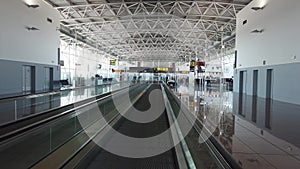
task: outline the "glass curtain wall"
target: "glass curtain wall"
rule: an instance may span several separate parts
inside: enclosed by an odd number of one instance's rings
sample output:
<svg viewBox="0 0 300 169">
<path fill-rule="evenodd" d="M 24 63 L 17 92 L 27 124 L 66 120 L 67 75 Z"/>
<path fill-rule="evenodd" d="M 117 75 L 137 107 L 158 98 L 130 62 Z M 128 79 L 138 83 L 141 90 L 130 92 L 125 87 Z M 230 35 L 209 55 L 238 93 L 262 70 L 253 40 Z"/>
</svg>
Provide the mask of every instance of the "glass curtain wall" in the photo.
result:
<svg viewBox="0 0 300 169">
<path fill-rule="evenodd" d="M 109 64 L 110 59 L 103 54 L 100 54 L 90 49 L 84 48 L 78 45 L 74 44 L 69 44 L 61 40 L 60 50 L 61 48 L 61 79 L 67 79 L 70 84 L 74 87 L 87 86 L 95 85 L 96 78 L 105 78 L 111 76 L 111 72 Z"/>
</svg>

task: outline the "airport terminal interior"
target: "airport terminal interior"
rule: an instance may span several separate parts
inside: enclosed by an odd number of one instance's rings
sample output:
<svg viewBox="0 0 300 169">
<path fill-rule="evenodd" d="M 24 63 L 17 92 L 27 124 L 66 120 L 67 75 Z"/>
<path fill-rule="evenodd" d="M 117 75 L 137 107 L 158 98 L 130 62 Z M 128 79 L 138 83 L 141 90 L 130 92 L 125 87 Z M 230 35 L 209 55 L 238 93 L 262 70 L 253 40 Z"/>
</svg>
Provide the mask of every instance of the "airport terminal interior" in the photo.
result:
<svg viewBox="0 0 300 169">
<path fill-rule="evenodd" d="M 28 168 L 41 169 L 67 168 L 90 169 L 279 169 L 300 169 L 300 161 L 300 54 L 299 42 L 300 36 L 300 0 L 294 0 L 44 0 L 1 0 L 0 7 L 0 169 L 24 169 Z"/>
</svg>

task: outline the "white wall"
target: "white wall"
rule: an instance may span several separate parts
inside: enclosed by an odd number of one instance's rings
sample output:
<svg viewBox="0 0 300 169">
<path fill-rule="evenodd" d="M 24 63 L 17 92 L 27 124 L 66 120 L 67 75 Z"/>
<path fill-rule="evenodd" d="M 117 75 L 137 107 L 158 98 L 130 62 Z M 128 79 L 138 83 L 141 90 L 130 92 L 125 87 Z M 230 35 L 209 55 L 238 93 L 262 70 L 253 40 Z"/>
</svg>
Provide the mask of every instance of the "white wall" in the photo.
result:
<svg viewBox="0 0 300 169">
<path fill-rule="evenodd" d="M 299 46 L 300 32 L 299 33 L 300 22 L 299 18 L 300 14 L 300 0 L 253 0 L 248 6 L 238 13 L 237 18 L 236 48 L 238 52 L 237 68 L 243 68 L 259 66 L 263 66 L 263 60 L 266 60 L 266 65 L 287 64 L 287 63 L 300 62 L 300 50 Z M 251 7 L 265 6 L 264 10 L 252 11 Z M 264 29 L 264 32 L 260 33 L 249 33 L 256 29 Z M 249 21 L 244 25 L 242 24 L 244 20 Z M 293 59 L 295 55 L 297 59 Z"/>
<path fill-rule="evenodd" d="M 300 50 L 299 46 L 300 32 L 299 33 L 300 22 L 299 18 L 300 14 L 300 0 L 254 0 L 237 15 L 237 31 L 236 35 L 237 63 L 237 70 L 235 70 L 234 85 L 234 91 L 239 93 L 239 75 L 242 70 L 248 73 L 245 79 L 245 94 L 249 95 L 253 95 L 253 72 L 254 70 L 258 71 L 258 87 L 257 92 L 258 97 L 265 98 L 267 93 L 266 81 L 268 69 L 272 69 L 271 96 L 272 99 L 293 104 L 300 104 L 300 91 L 298 85 L 300 82 Z M 251 7 L 265 6 L 263 10 L 253 11 Z M 256 29 L 264 29 L 263 33 L 249 33 Z M 247 19 L 247 24 L 243 25 L 242 22 Z M 263 60 L 266 60 L 266 65 L 263 65 Z"/>
<path fill-rule="evenodd" d="M 55 65 L 58 65 L 58 56 L 57 52 L 59 47 L 59 33 L 56 29 L 59 28 L 59 15 L 57 11 L 47 4 L 42 0 L 25 0 L 28 2 L 32 2 L 33 4 L 37 4 L 40 6 L 37 8 L 28 8 L 22 0 L 1 0 L 0 5 L 0 19 L 1 23 L 0 26 L 0 59 L 16 61 Z M 26 26 L 39 28 L 41 30 L 35 31 L 29 31 L 25 28 Z M 51 18 L 53 22 L 49 23 L 46 18 Z"/>
</svg>

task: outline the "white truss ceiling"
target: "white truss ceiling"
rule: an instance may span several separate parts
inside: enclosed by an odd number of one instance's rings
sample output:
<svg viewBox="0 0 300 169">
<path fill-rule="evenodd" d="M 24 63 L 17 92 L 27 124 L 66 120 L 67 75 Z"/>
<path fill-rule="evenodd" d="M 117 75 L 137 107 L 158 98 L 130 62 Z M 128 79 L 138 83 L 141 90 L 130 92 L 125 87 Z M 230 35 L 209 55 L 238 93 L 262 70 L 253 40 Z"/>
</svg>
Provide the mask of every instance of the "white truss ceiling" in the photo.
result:
<svg viewBox="0 0 300 169">
<path fill-rule="evenodd" d="M 181 60 L 187 58 L 200 58 L 217 52 L 222 48 L 220 44 L 224 44 L 226 48 L 233 48 L 235 42 L 236 14 L 248 4 L 251 0 L 200 0 L 196 1 L 172 0 L 157 1 L 135 0 L 66 0 L 45 0 L 61 13 L 61 25 L 62 39 L 71 43 L 77 43 L 80 41 L 93 46 L 98 49 L 124 60 Z"/>
</svg>

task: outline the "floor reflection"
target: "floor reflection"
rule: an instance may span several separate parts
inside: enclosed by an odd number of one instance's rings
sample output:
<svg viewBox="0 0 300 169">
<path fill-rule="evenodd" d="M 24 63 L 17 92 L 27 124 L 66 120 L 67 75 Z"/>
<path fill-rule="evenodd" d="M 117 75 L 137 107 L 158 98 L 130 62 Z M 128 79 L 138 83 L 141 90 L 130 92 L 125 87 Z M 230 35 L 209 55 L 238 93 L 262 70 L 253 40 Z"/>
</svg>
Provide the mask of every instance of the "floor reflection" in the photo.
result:
<svg viewBox="0 0 300 169">
<path fill-rule="evenodd" d="M 243 168 L 299 168 L 300 164 L 300 124 L 298 121 L 300 118 L 300 105 L 289 104 L 269 99 L 264 99 L 257 97 L 253 97 L 237 93 L 233 93 L 217 86 L 216 88 L 196 88 L 193 94 L 186 95 L 181 97 L 189 107 L 191 112 L 197 115 L 198 119 L 204 123 L 216 123 L 217 126 L 213 132 L 214 137 L 218 139 L 225 149 L 241 164 Z"/>
<path fill-rule="evenodd" d="M 257 119 L 257 96 L 253 96 L 252 99 L 252 122 L 256 123 Z"/>
</svg>

